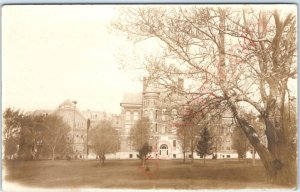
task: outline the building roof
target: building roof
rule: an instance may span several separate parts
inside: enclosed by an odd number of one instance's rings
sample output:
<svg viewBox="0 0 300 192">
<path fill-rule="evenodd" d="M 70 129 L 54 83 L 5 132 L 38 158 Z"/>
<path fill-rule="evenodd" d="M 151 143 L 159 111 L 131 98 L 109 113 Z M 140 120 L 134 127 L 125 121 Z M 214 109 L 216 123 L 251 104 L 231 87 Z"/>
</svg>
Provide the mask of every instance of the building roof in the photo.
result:
<svg viewBox="0 0 300 192">
<path fill-rule="evenodd" d="M 74 102 L 73 102 L 69 99 L 66 100 L 58 106 L 60 107 L 58 108 L 74 108 L 75 106 Z"/>
<path fill-rule="evenodd" d="M 125 93 L 123 99 L 121 103 L 132 104 L 142 104 L 142 93 Z"/>
</svg>

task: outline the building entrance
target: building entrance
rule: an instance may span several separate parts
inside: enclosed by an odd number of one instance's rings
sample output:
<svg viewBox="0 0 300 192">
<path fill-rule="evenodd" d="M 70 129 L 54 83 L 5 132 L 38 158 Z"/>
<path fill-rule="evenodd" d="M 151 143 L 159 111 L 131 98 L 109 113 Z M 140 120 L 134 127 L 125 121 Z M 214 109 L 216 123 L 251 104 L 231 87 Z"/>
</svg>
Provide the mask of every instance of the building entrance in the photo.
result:
<svg viewBox="0 0 300 192">
<path fill-rule="evenodd" d="M 160 147 L 160 153 L 159 151 L 160 156 L 161 156 L 165 157 L 169 155 L 168 146 L 166 144 L 162 144 Z"/>
</svg>

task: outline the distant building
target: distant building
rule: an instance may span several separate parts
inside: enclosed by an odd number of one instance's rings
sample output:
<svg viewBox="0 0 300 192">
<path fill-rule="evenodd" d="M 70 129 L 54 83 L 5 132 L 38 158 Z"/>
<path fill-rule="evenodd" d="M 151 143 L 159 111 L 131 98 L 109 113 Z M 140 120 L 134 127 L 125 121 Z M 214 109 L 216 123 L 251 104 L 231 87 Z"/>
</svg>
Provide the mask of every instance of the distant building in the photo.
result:
<svg viewBox="0 0 300 192">
<path fill-rule="evenodd" d="M 62 103 L 54 110 L 37 110 L 32 113 L 35 115 L 41 115 L 46 116 L 50 114 L 55 114 L 61 117 L 64 121 L 66 123 L 70 126 L 71 130 L 68 135 L 68 142 L 72 144 L 73 153 L 69 155 L 74 159 L 84 159 L 94 157 L 96 156 L 93 152 L 91 144 L 87 142 L 88 138 L 88 121 L 90 121 L 90 128 L 92 128 L 104 120 L 113 120 L 113 127 L 119 130 L 120 128 L 119 123 L 120 125 L 120 120 L 117 120 L 118 115 L 110 114 L 105 113 L 107 112 L 99 111 L 90 111 L 92 110 L 80 111 L 76 106 L 76 102 L 72 101 L 68 99 Z"/>
</svg>

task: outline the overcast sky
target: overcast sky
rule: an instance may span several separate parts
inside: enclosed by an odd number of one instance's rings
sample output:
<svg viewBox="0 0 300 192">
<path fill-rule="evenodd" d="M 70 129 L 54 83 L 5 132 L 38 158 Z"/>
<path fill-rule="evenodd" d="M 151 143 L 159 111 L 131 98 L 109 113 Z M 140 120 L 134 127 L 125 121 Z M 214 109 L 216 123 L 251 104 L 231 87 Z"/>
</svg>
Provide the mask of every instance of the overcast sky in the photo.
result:
<svg viewBox="0 0 300 192">
<path fill-rule="evenodd" d="M 57 5 L 53 6 L 5 6 L 3 10 L 3 45 L 2 43 L 3 57 L 3 108 L 11 107 L 20 108 L 24 110 L 45 109 L 54 109 L 66 99 L 76 100 L 80 109 L 104 110 L 108 112 L 120 113 L 120 103 L 123 97 L 124 92 L 137 92 L 141 91 L 141 83 L 133 79 L 133 76 L 127 72 L 118 69 L 116 54 L 120 48 L 125 42 L 125 38 L 109 30 L 110 21 L 116 16 L 117 12 L 112 6 L 92 6 L 88 5 L 82 6 L 62 6 Z"/>
</svg>

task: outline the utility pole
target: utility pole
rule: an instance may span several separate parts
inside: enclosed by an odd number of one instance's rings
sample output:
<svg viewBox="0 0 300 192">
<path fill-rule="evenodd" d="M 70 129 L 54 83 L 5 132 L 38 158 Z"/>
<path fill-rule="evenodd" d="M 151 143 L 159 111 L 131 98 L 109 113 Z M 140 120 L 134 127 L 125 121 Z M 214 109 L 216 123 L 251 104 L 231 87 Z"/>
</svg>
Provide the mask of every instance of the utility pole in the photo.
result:
<svg viewBox="0 0 300 192">
<path fill-rule="evenodd" d="M 75 139 L 75 131 L 76 127 L 75 118 L 76 107 L 77 101 L 72 101 L 72 102 L 74 105 L 74 112 L 73 117 L 74 115 L 73 124 L 73 159 L 74 157 L 74 153 Z"/>
<path fill-rule="evenodd" d="M 86 158 L 88 159 L 89 150 L 88 145 L 88 134 L 90 126 L 90 122 L 91 124 L 90 119 L 88 119 L 87 122 L 87 131 L 86 135 L 87 133 L 86 138 L 86 144 L 87 154 Z"/>
</svg>

